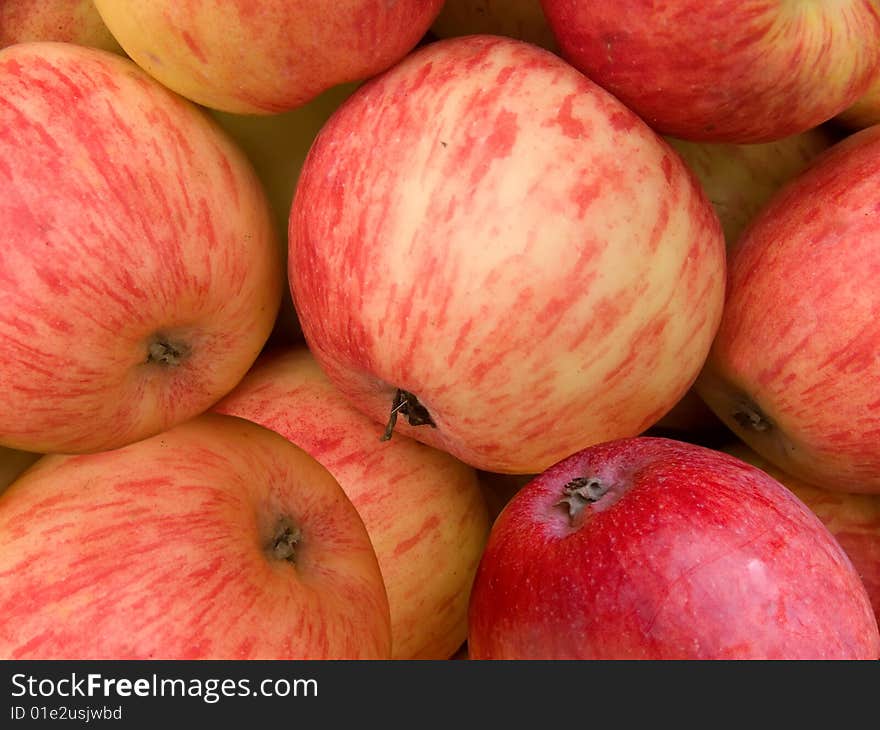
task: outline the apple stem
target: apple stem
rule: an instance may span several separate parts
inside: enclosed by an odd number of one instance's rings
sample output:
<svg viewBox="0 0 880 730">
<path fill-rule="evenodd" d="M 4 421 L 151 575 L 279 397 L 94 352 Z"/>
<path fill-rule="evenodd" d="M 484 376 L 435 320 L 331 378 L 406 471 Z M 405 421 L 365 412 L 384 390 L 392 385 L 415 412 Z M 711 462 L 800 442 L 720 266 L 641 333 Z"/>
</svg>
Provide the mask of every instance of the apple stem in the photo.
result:
<svg viewBox="0 0 880 730">
<path fill-rule="evenodd" d="M 390 439 L 399 415 L 403 415 L 411 426 L 429 425 L 437 428 L 428 410 L 421 404 L 416 396 L 409 392 L 398 388 L 395 393 L 388 422 L 380 440 L 385 441 Z"/>
<path fill-rule="evenodd" d="M 610 485 L 603 483 L 599 478 L 576 477 L 563 486 L 563 498 L 554 504 L 557 506 L 563 506 L 567 508 L 569 519 L 573 523 L 578 516 L 587 505 L 595 503 L 608 491 Z"/>
<path fill-rule="evenodd" d="M 148 354 L 146 362 L 150 364 L 157 364 L 172 367 L 178 366 L 186 359 L 191 349 L 185 344 L 178 342 L 173 342 L 168 338 L 160 335 L 151 341 L 148 347 Z"/>
<path fill-rule="evenodd" d="M 295 525 L 286 517 L 281 517 L 275 531 L 270 548 L 270 552 L 275 559 L 292 563 L 296 563 L 296 550 L 302 537 L 302 533 L 299 527 Z"/>
<path fill-rule="evenodd" d="M 772 423 L 769 418 L 765 415 L 757 405 L 749 401 L 750 402 L 742 402 L 732 414 L 733 419 L 744 429 L 760 432 L 769 431 L 772 427 Z"/>
</svg>

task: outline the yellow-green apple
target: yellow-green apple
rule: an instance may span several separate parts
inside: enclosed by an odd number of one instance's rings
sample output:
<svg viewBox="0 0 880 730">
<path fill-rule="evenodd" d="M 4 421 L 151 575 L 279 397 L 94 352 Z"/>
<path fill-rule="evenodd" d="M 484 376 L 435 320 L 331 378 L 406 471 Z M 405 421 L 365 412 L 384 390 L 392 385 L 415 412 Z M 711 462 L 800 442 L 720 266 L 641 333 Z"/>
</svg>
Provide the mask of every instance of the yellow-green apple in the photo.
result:
<svg viewBox="0 0 880 730">
<path fill-rule="evenodd" d="M 641 437 L 600 444 L 565 458 L 524 487 L 510 502 L 494 524 L 475 579 L 469 611 L 468 653 L 471 659 L 878 659 L 880 635 L 866 590 L 844 551 L 816 516 L 788 490 L 765 473 L 727 454 L 674 440 Z"/>
<path fill-rule="evenodd" d="M 122 49 L 103 22 L 92 0 L 3 0 L 0 4 L 0 48 L 20 42 L 43 41 L 67 42 L 121 53 Z"/>
<path fill-rule="evenodd" d="M 511 37 L 537 44 L 551 50 L 555 50 L 556 42 L 544 15 L 539 0 L 446 0 L 431 29 L 440 38 L 477 34 L 491 34 Z"/>
<path fill-rule="evenodd" d="M 36 461 L 40 458 L 40 454 L 12 449 L 8 449 L 0 446 L 0 494 L 4 490 L 22 473 Z"/>
<path fill-rule="evenodd" d="M 842 112 L 835 120 L 848 128 L 860 129 L 880 123 L 880 69 L 877 74 L 867 92 L 862 96 L 850 107 Z"/>
<path fill-rule="evenodd" d="M 355 88 L 356 84 L 344 84 L 332 88 L 306 104 L 287 112 L 268 115 L 245 115 L 209 110 L 210 114 L 248 156 L 265 188 L 274 217 L 283 266 L 287 267 L 287 230 L 292 198 L 300 170 L 313 140 L 330 115 Z M 285 286 L 280 310 L 269 342 L 274 345 L 289 345 L 302 341 L 302 335 L 289 292 L 289 288 Z"/>
<path fill-rule="evenodd" d="M 876 0 L 800 0 L 673 0 L 661 3 L 645 0 L 623 0 L 619 2 L 578 2 L 574 0 L 540 0 L 563 56 L 663 133 L 686 139 L 743 143 L 767 142 L 802 132 L 823 123 L 849 106 L 864 93 L 880 62 L 880 9 Z"/>
<path fill-rule="evenodd" d="M 277 434 L 241 419 L 209 413 L 122 449 L 86 455 L 44 457 L 0 496 L 0 605 L 6 618 L 0 626 L 0 657 L 11 659 L 378 659 L 390 657 L 390 629 L 387 600 L 373 549 L 361 519 L 333 477 L 318 462 Z"/>
<path fill-rule="evenodd" d="M 236 389 L 216 406 L 216 411 L 245 418 L 276 431 L 308 452 L 333 474 L 359 513 L 369 533 L 385 583 L 391 613 L 392 659 L 448 659 L 466 638 L 466 614 L 471 583 L 489 530 L 487 511 L 474 470 L 446 454 L 404 437 L 380 444 L 372 421 L 351 406 L 325 377 L 310 353 L 305 348 L 265 353 Z"/>
<path fill-rule="evenodd" d="M 385 426 L 385 438 L 395 430 L 447 451 L 477 468 L 499 473 L 535 473 L 590 443 L 640 432 L 661 417 L 685 392 L 700 369 L 717 326 L 723 302 L 724 242 L 718 219 L 697 182 L 678 155 L 627 108 L 551 52 L 525 42 L 494 36 L 471 36 L 437 41 L 419 49 L 390 71 L 364 84 L 336 111 L 318 135 L 301 173 L 290 216 L 289 280 L 305 338 L 323 369 L 354 405 Z"/>
<path fill-rule="evenodd" d="M 207 409 L 235 386 L 257 356 L 272 328 L 285 280 L 264 190 L 243 153 L 197 108 L 161 86 L 130 61 L 112 53 L 67 43 L 19 43 L 0 51 L 0 225 L 5 240 L 0 255 L 0 445 L 45 453 L 68 453 L 112 448 L 156 433 Z"/>
<path fill-rule="evenodd" d="M 771 199 L 733 248 L 730 259 L 727 299 L 721 324 L 705 368 L 694 387 L 721 419 L 753 449 L 783 470 L 817 486 L 844 491 L 880 492 L 880 313 L 880 126 L 860 131 L 839 142 Z"/>
<path fill-rule="evenodd" d="M 880 619 L 880 495 L 866 494 L 853 494 L 816 487 L 788 474 L 761 457 L 741 441 L 724 446 L 724 451 L 766 472 L 789 489 L 817 515 L 846 552 L 865 586 L 876 616 Z"/>
<path fill-rule="evenodd" d="M 695 172 L 714 207 L 720 219 L 728 248 L 736 242 L 749 222 L 781 187 L 799 174 L 821 154 L 841 138 L 829 126 L 820 126 L 799 134 L 763 144 L 735 144 L 695 142 L 671 138 L 666 139 Z"/>
<path fill-rule="evenodd" d="M 278 0 L 217 2 L 202 0 L 94 0 L 102 18 L 128 55 L 167 87 L 205 106 L 230 112 L 262 114 L 282 112 L 300 106 L 334 85 L 366 79 L 388 68 L 402 58 L 422 39 L 440 10 L 444 0 Z"/>
</svg>

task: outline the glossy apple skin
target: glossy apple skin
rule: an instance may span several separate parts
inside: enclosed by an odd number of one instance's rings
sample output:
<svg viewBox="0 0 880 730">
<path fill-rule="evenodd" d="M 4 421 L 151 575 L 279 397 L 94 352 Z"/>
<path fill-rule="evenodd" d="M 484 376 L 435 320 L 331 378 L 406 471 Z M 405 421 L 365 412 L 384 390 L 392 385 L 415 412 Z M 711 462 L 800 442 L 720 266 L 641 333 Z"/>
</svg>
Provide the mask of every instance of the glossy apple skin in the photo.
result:
<svg viewBox="0 0 880 730">
<path fill-rule="evenodd" d="M 876 358 L 880 335 L 880 211 L 880 127 L 872 127 L 845 138 L 771 200 L 731 252 L 727 296 L 722 323 L 703 372 L 695 386 L 702 397 L 739 437 L 779 468 L 817 486 L 844 491 L 880 492 L 880 359 Z"/>
<path fill-rule="evenodd" d="M 674 0 L 662 3 L 645 0 L 623 0 L 619 2 L 584 2 L 577 0 L 540 0 L 564 57 L 626 104 L 657 130 L 683 139 L 741 143 L 767 142 L 799 133 L 821 124 L 851 105 L 865 90 L 880 61 L 880 10 L 874 0 L 842 0 L 838 2 L 770 0 Z"/>
<path fill-rule="evenodd" d="M 0 655 L 5 659 L 223 659 L 389 658 L 390 648 L 388 606 L 376 558 L 361 519 L 333 477 L 311 457 L 275 433 L 241 419 L 209 414 L 122 449 L 90 455 L 45 457 L 0 496 L 0 605 L 6 618 L 0 626 Z M 272 544 L 282 518 L 301 531 L 293 563 L 273 556 Z"/>
<path fill-rule="evenodd" d="M 724 447 L 724 451 L 766 472 L 790 490 L 816 514 L 846 552 L 866 588 L 876 616 L 880 621 L 880 495 L 866 494 L 851 494 L 813 486 L 784 472 L 760 456 L 742 442 L 737 442 Z"/>
<path fill-rule="evenodd" d="M 861 129 L 880 123 L 880 71 L 879 69 L 868 90 L 850 107 L 837 116 L 835 120 L 850 129 Z"/>
<path fill-rule="evenodd" d="M 685 392 L 703 363 L 723 304 L 724 242 L 718 219 L 692 174 L 672 149 L 633 114 L 558 57 L 529 43 L 493 36 L 472 36 L 429 43 L 386 74 L 366 83 L 337 110 L 318 135 L 300 176 L 290 219 L 289 280 L 306 341 L 325 373 L 356 407 L 384 425 L 399 387 L 417 397 L 437 426 L 413 426 L 400 417 L 395 430 L 446 451 L 482 470 L 503 473 L 536 473 L 579 448 L 614 436 L 635 435 L 661 417 Z"/>
<path fill-rule="evenodd" d="M 273 114 L 296 108 L 337 84 L 362 80 L 383 71 L 404 57 L 422 39 L 440 10 L 444 0 L 278 0 L 211 2 L 206 0 L 94 0 L 102 18 L 130 57 L 167 87 L 204 106 L 230 112 L 250 114 Z"/>
<path fill-rule="evenodd" d="M 280 350 L 263 355 L 237 388 L 216 406 L 216 411 L 245 418 L 275 431 L 307 451 L 334 475 L 363 519 L 379 561 L 391 610 L 393 659 L 448 659 L 466 638 L 466 616 L 470 588 L 489 530 L 487 510 L 474 470 L 449 455 L 404 437 L 380 443 L 381 428 L 354 408 L 324 376 L 311 354 L 305 348 Z"/>
<path fill-rule="evenodd" d="M 43 41 L 67 42 L 122 53 L 122 49 L 103 22 L 92 0 L 4 0 L 0 5 L 0 48 L 20 42 Z"/>
<path fill-rule="evenodd" d="M 813 513 L 780 484 L 756 468 L 720 452 L 666 439 L 636 438 L 598 445 L 565 459 L 520 490 L 495 522 L 474 583 L 469 614 L 468 652 L 471 659 L 876 659 L 880 650 L 880 636 L 866 591 L 843 550 Z M 564 486 L 576 477 L 598 478 L 609 491 L 571 520 L 562 500 Z"/>
<path fill-rule="evenodd" d="M 444 38 L 476 34 L 490 34 L 507 36 L 534 43 L 550 50 L 556 50 L 556 41 L 544 15 L 539 0 L 446 0 L 431 29 L 439 38 Z"/>
<path fill-rule="evenodd" d="M 206 410 L 234 387 L 255 359 L 271 331 L 279 305 L 284 276 L 265 192 L 245 156 L 201 111 L 159 85 L 128 60 L 111 53 L 61 42 L 12 45 L 0 52 L 0 181 L 4 192 L 0 212 L 4 241 L 0 262 L 0 445 L 44 453 L 67 453 L 109 449 L 147 437 Z M 170 344 L 179 357 L 165 357 L 161 343 Z"/>
</svg>

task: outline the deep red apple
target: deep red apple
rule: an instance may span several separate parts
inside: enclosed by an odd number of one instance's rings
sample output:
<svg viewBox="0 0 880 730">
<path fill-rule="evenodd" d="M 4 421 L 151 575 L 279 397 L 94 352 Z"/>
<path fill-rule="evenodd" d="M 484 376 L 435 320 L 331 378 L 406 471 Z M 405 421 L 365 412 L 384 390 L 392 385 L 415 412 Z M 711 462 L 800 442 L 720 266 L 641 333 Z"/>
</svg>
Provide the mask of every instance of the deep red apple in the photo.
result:
<svg viewBox="0 0 880 730">
<path fill-rule="evenodd" d="M 390 659 L 390 628 L 387 599 L 376 558 L 362 520 L 333 477 L 313 458 L 274 432 L 238 418 L 209 414 L 189 421 L 159 435 L 113 451 L 77 456 L 45 456 L 0 495 L 0 655 L 5 659 Z"/>
<path fill-rule="evenodd" d="M 763 472 L 724 453 L 667 439 L 637 438 L 601 444 L 571 456 L 540 475 L 515 496 L 495 522 L 477 574 L 470 603 L 468 649 L 472 659 L 710 659 L 879 658 L 880 635 L 866 590 L 845 553 L 816 516 L 788 490 Z"/>
</svg>

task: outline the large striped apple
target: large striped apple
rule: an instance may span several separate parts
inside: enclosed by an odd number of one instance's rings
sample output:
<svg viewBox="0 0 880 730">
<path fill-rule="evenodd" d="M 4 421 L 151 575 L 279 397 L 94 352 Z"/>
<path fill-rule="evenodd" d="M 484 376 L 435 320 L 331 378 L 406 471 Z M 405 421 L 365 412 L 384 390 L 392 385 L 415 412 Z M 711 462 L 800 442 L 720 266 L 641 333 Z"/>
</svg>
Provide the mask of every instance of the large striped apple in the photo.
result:
<svg viewBox="0 0 880 730">
<path fill-rule="evenodd" d="M 493 36 L 469 36 L 430 43 L 385 74 L 365 84 L 337 110 L 316 138 L 299 180 L 290 219 L 289 275 L 294 301 L 307 341 L 323 369 L 351 402 L 379 422 L 442 449 L 485 471 L 535 473 L 590 443 L 640 432 L 661 417 L 685 392 L 702 365 L 718 323 L 723 300 L 725 244 L 718 219 L 692 174 L 675 152 L 628 109 L 554 54 L 525 42 Z"/>
<path fill-rule="evenodd" d="M 727 297 L 722 322 L 705 368 L 695 386 L 702 397 L 736 434 L 773 464 L 811 484 L 830 489 L 880 493 L 880 286 L 880 125 L 860 131 L 840 142 L 771 199 L 731 252 Z"/>
<path fill-rule="evenodd" d="M 77 456 L 45 456 L 0 497 L 0 659 L 388 659 L 391 651 L 388 604 L 376 558 L 362 521 L 334 478 L 318 462 L 274 432 L 241 419 L 208 413 L 153 437 L 113 451 Z"/>
<path fill-rule="evenodd" d="M 216 406 L 216 411 L 245 418 L 276 431 L 304 449 L 331 472 L 361 515 L 374 547 L 388 595 L 391 613 L 392 659 L 448 659 L 465 640 L 467 603 L 474 574 L 488 533 L 487 511 L 474 470 L 446 454 L 404 437 L 378 444 L 373 423 L 356 409 L 330 384 L 307 349 L 269 352 L 260 359 L 234 391 Z"/>
<path fill-rule="evenodd" d="M 147 76 L 131 61 L 104 51 L 59 42 L 12 45 L 0 52 L 0 231 L 0 444 L 38 452 L 77 452 L 110 448 L 145 437 L 202 412 L 235 386 L 259 353 L 272 328 L 283 285 L 283 272 L 265 194 L 246 157 L 203 113 Z"/>
<path fill-rule="evenodd" d="M 575 0 L 540 0 L 564 57 L 642 116 L 656 130 L 686 139 L 743 143 L 771 141 L 802 132 L 830 119 L 855 101 L 865 90 L 880 61 L 880 8 L 875 0 L 711 0 L 618 0 L 614 2 L 586 2 Z"/>
<path fill-rule="evenodd" d="M 814 514 L 778 482 L 760 470 L 721 452 L 666 439 L 636 438 L 604 443 L 576 453 L 538 476 L 513 497 L 494 524 L 475 579 L 469 612 L 468 648 L 471 659 L 830 659 L 877 659 L 880 654 L 880 635 L 866 590 L 844 551 Z"/>
<path fill-rule="evenodd" d="M 277 113 L 300 106 L 334 85 L 364 79 L 383 71 L 404 57 L 423 37 L 442 6 L 441 0 L 227 0 L 94 0 L 102 18 L 130 57 L 167 87 L 207 107 L 240 113 Z"/>
</svg>

